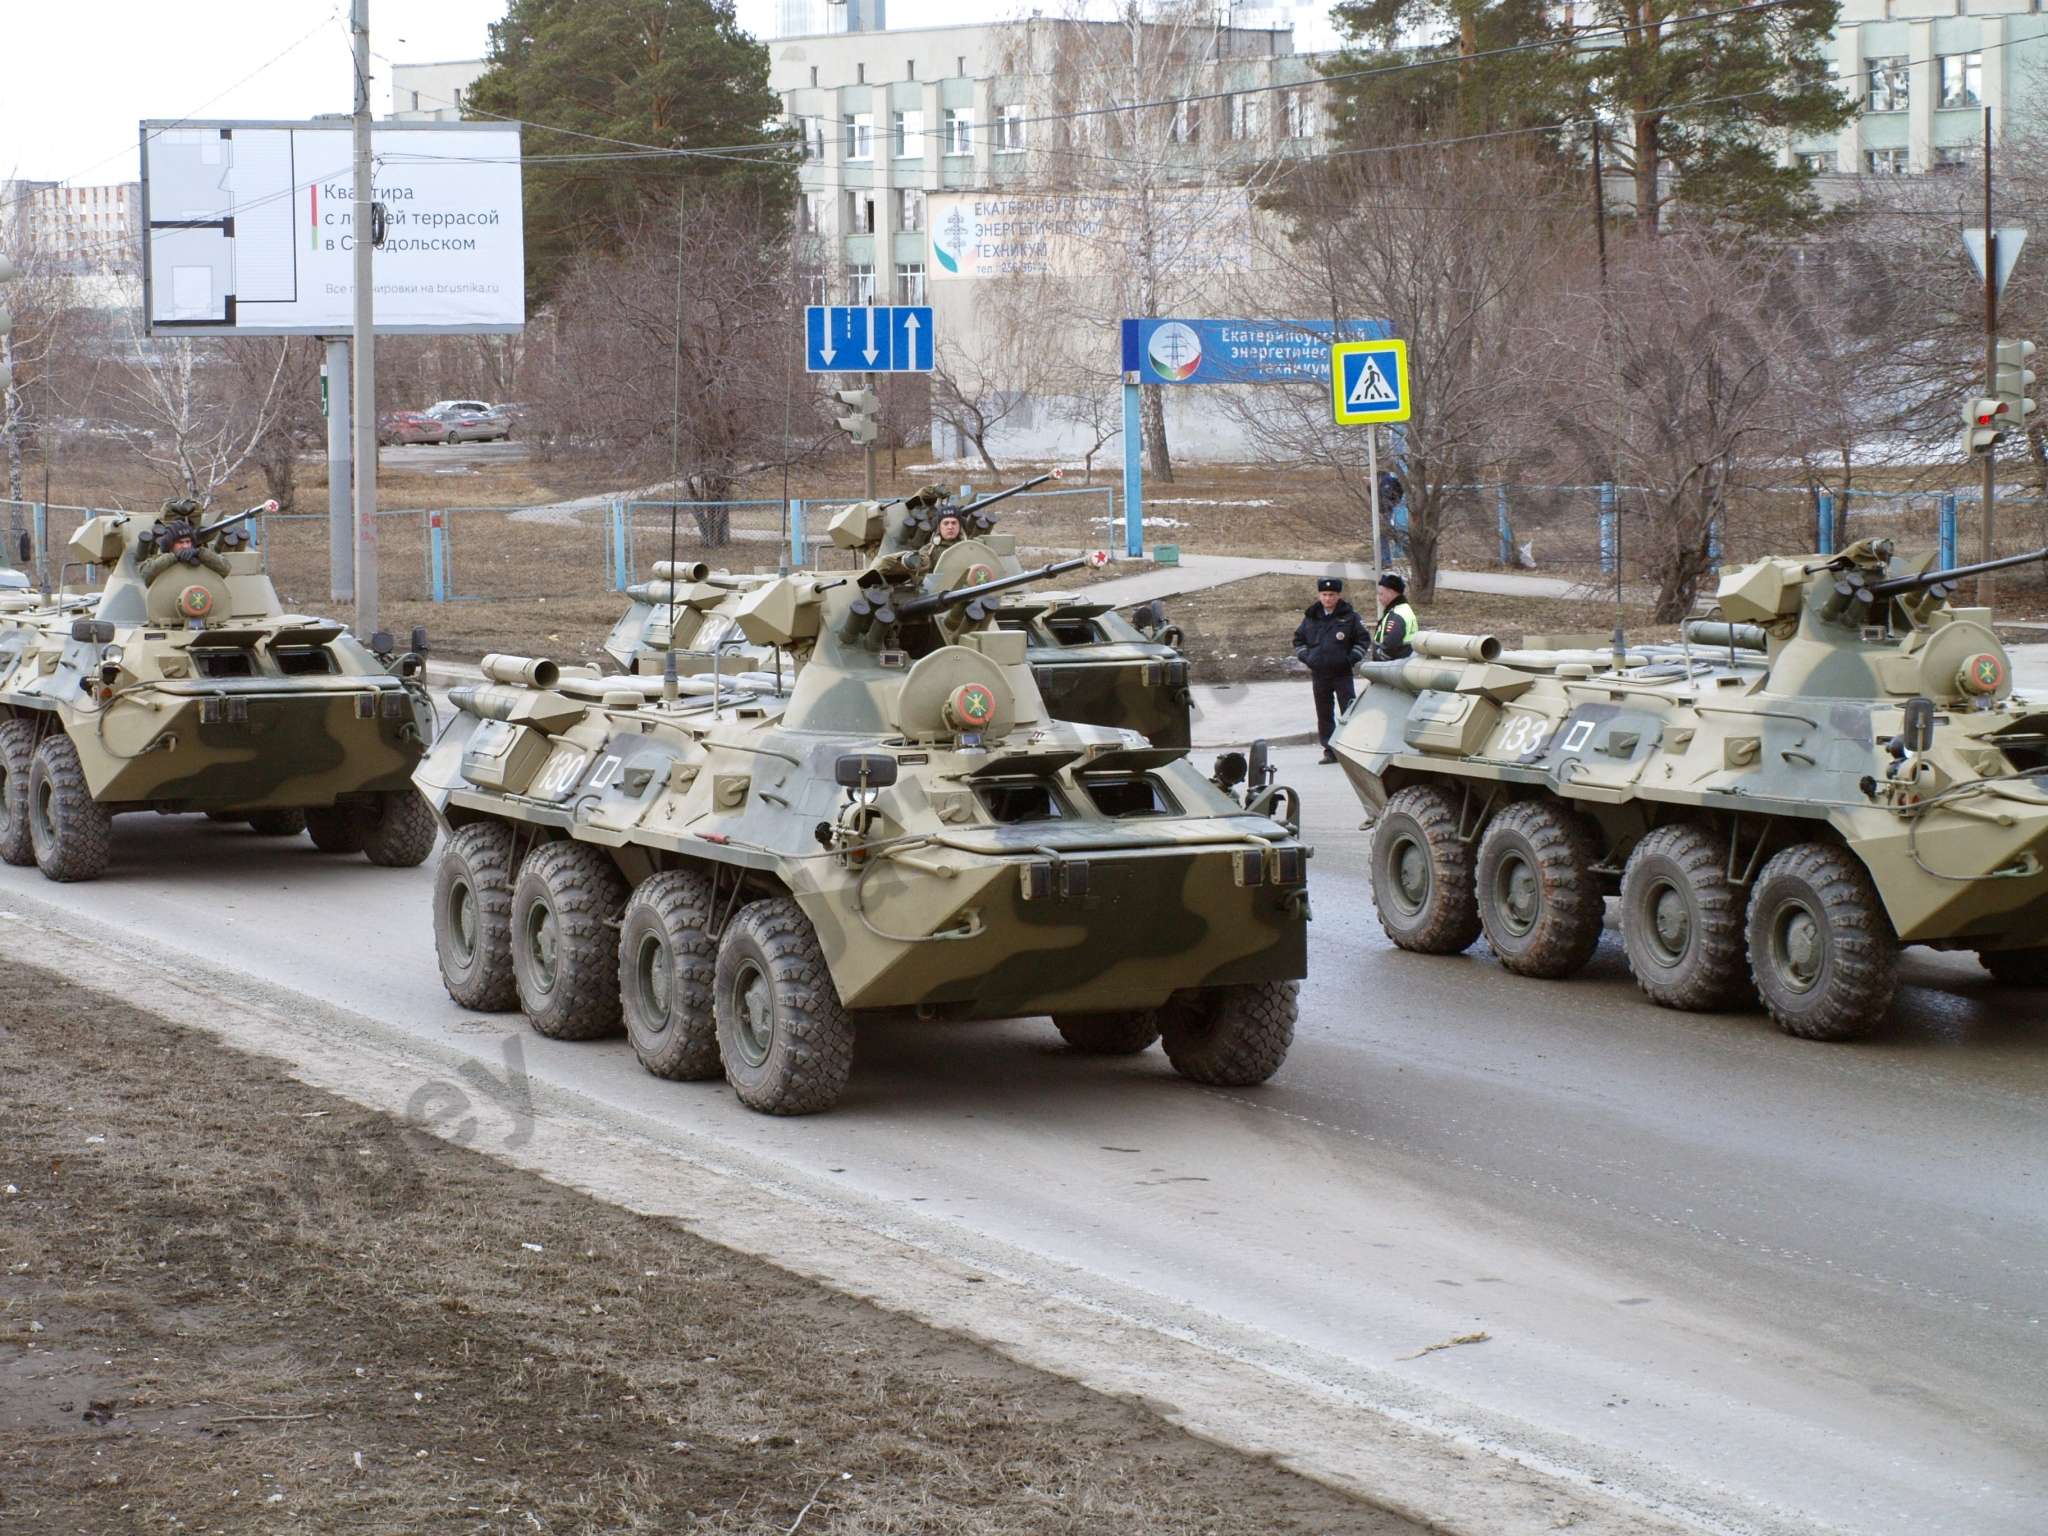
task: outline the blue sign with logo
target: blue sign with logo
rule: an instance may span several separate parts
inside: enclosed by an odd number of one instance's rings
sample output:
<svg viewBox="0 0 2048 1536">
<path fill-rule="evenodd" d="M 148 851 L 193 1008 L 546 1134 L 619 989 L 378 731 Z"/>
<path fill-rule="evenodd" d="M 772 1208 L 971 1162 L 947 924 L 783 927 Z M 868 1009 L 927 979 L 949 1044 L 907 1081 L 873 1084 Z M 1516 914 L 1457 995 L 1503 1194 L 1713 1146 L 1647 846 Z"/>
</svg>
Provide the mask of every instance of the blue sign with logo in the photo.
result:
<svg viewBox="0 0 2048 1536">
<path fill-rule="evenodd" d="M 1331 345 L 1341 341 L 1378 340 L 1392 334 L 1385 321 L 1351 321 L 1338 325 L 1325 321 L 1153 318 L 1122 321 L 1122 365 L 1125 375 L 1147 384 L 1227 384 L 1293 382 L 1324 384 L 1329 378 Z"/>
<path fill-rule="evenodd" d="M 809 372 L 931 372 L 934 365 L 933 309 L 929 306 L 808 306 L 806 312 L 806 367 Z"/>
</svg>

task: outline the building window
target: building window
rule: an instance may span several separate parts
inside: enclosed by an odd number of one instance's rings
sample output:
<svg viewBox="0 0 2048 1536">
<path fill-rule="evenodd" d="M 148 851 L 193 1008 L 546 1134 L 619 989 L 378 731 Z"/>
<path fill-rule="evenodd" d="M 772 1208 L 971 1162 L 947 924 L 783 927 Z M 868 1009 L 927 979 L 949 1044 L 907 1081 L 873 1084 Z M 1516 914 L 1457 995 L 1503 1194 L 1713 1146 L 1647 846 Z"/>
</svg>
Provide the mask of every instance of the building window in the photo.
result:
<svg viewBox="0 0 2048 1536">
<path fill-rule="evenodd" d="M 1291 139 L 1305 139 L 1313 136 L 1316 131 L 1314 104 L 1307 89 L 1298 89 L 1284 93 L 1284 104 L 1286 136 Z"/>
<path fill-rule="evenodd" d="M 1179 144 L 1199 143 L 1201 118 L 1200 104 L 1181 99 L 1174 104 L 1169 133 L 1170 141 Z"/>
<path fill-rule="evenodd" d="M 1810 173 L 1821 174 L 1831 174 L 1837 169 L 1837 155 L 1833 150 L 1822 152 L 1803 152 L 1797 155 L 1796 162 L 1800 169 Z"/>
<path fill-rule="evenodd" d="M 894 154 L 899 157 L 910 156 L 922 156 L 924 152 L 924 142 L 923 115 L 921 110 L 901 110 L 893 113 Z"/>
<path fill-rule="evenodd" d="M 873 305 L 875 301 L 875 274 L 872 264 L 852 264 L 847 267 L 848 290 L 848 303 L 852 305 Z"/>
<path fill-rule="evenodd" d="M 974 114 L 972 108 L 950 108 L 945 110 L 943 118 L 943 134 L 944 154 L 951 156 L 963 156 L 973 153 L 973 142 Z"/>
<path fill-rule="evenodd" d="M 410 92 L 411 110 L 416 112 L 420 110 L 420 93 L 416 90 Z"/>
<path fill-rule="evenodd" d="M 452 94 L 454 98 L 453 105 L 459 111 L 464 107 L 465 87 L 457 86 Z"/>
<path fill-rule="evenodd" d="M 1020 105 L 1009 105 L 997 109 L 994 130 L 994 148 L 999 151 L 1011 152 L 1022 151 L 1025 147 L 1025 109 Z"/>
<path fill-rule="evenodd" d="M 817 88 L 819 85 L 819 67 L 814 65 L 809 68 L 809 80 L 811 88 Z"/>
<path fill-rule="evenodd" d="M 865 63 L 856 63 L 856 83 L 865 84 Z"/>
<path fill-rule="evenodd" d="M 824 233 L 824 197 L 821 191 L 803 191 L 800 196 L 799 214 L 801 231 L 806 234 L 819 235 Z"/>
<path fill-rule="evenodd" d="M 846 233 L 854 235 L 872 235 L 876 228 L 876 200 L 871 192 L 855 190 L 846 192 L 847 214 Z"/>
<path fill-rule="evenodd" d="M 818 114 L 798 118 L 799 129 L 803 142 L 803 151 L 805 159 L 823 159 L 825 150 L 825 135 L 824 118 Z"/>
<path fill-rule="evenodd" d="M 1905 174 L 1909 169 L 1909 151 L 1902 148 L 1874 149 L 1866 152 L 1866 168 L 1870 174 Z"/>
<path fill-rule="evenodd" d="M 918 232 L 924 229 L 925 193 L 919 188 L 898 188 L 897 193 L 897 216 L 896 227 L 903 232 Z"/>
<path fill-rule="evenodd" d="M 850 161 L 865 161 L 873 159 L 873 119 L 871 113 L 849 114 L 844 117 L 844 157 Z"/>
<path fill-rule="evenodd" d="M 914 58 L 906 61 L 905 80 L 916 80 L 916 64 Z"/>
<path fill-rule="evenodd" d="M 808 302 L 815 305 L 825 305 L 829 303 L 829 295 L 827 277 L 822 273 L 812 273 L 808 279 Z"/>
<path fill-rule="evenodd" d="M 1257 138 L 1260 131 L 1260 101 L 1258 97 L 1246 94 L 1232 94 L 1227 99 L 1229 118 L 1229 136 L 1236 141 Z"/>
<path fill-rule="evenodd" d="M 1942 56 L 1939 61 L 1940 91 L 1937 104 L 1942 108 L 1967 108 L 1981 105 L 1982 76 L 1982 53 Z"/>
<path fill-rule="evenodd" d="M 1910 90 L 1909 59 L 1903 55 L 1866 60 L 1868 83 L 1867 109 L 1870 113 L 1908 111 Z"/>
<path fill-rule="evenodd" d="M 910 263 L 897 267 L 896 302 L 905 305 L 923 305 L 926 301 L 926 269 L 923 263 Z"/>
<path fill-rule="evenodd" d="M 1957 146 L 1936 146 L 1933 151 L 1931 170 L 1938 172 L 1955 172 L 1969 169 L 1974 162 L 1975 151 L 1969 147 Z"/>
<path fill-rule="evenodd" d="M 956 75 L 962 77 L 967 76 L 967 61 L 966 56 L 956 56 Z"/>
</svg>

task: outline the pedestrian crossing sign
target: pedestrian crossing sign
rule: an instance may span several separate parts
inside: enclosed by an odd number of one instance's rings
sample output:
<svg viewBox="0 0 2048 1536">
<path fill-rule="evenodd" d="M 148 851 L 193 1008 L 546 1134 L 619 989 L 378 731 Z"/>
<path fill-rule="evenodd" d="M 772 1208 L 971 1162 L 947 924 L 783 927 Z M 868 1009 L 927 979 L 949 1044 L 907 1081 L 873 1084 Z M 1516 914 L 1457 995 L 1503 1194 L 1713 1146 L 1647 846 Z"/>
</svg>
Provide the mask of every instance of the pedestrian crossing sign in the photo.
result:
<svg viewBox="0 0 2048 1536">
<path fill-rule="evenodd" d="M 1405 340 L 1389 339 L 1363 342 L 1339 342 L 1332 346 L 1331 374 L 1335 420 L 1338 424 L 1378 424 L 1408 421 L 1412 415 Z"/>
</svg>

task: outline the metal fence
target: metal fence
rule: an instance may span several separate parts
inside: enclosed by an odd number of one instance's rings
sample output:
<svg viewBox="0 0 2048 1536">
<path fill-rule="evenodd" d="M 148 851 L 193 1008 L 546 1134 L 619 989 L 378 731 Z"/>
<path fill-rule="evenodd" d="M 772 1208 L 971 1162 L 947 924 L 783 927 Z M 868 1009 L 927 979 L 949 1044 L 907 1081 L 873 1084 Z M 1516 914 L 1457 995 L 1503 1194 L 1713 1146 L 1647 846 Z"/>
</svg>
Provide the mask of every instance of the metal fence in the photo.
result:
<svg viewBox="0 0 2048 1536">
<path fill-rule="evenodd" d="M 67 505 L 0 499 L 0 521 L 5 523 L 5 544 L 0 549 L 0 565 L 24 567 L 40 584 L 55 586 L 62 584 L 69 540 L 82 524 L 97 513 L 97 509 Z M 26 534 L 30 542 L 26 561 L 21 558 L 21 538 Z M 88 579 L 96 579 L 90 568 L 80 567 L 80 573 Z"/>
</svg>

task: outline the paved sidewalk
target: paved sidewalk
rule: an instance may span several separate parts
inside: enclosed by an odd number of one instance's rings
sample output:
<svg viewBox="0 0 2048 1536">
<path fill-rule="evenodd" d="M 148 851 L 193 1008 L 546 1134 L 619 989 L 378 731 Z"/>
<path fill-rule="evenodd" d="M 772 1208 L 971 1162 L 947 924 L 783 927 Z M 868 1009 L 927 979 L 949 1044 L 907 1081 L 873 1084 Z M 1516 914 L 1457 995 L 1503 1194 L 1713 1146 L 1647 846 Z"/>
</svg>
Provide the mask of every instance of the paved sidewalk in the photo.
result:
<svg viewBox="0 0 2048 1536">
<path fill-rule="evenodd" d="M 1370 586 L 1378 571 L 1357 562 L 1223 556 L 1183 553 L 1177 565 L 1153 565 L 1148 562 L 1128 562 L 1137 567 L 1130 575 L 1113 577 L 1085 589 L 1087 597 L 1121 606 L 1198 591 L 1257 576 L 1274 574 L 1303 576 L 1339 575 L 1355 586 Z M 1509 572 L 1476 572 L 1441 570 L 1437 579 L 1441 589 L 1552 598 L 1592 596 L 1592 585 L 1568 578 Z"/>
</svg>

